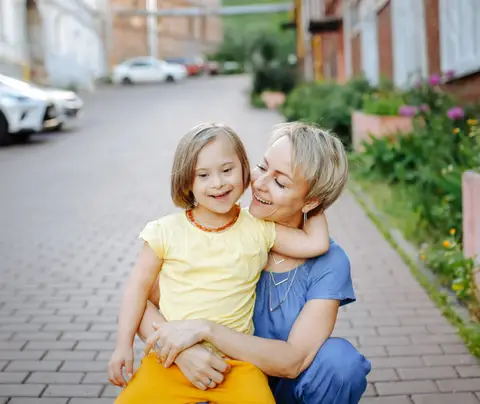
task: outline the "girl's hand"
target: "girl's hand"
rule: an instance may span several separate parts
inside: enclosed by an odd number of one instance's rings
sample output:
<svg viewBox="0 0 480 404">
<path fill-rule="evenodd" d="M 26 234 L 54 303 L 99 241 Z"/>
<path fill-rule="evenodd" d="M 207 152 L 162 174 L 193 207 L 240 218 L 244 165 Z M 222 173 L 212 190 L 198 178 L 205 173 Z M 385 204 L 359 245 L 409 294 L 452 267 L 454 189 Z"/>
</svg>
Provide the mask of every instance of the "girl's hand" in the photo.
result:
<svg viewBox="0 0 480 404">
<path fill-rule="evenodd" d="M 146 340 L 145 355 L 152 349 L 156 351 L 157 357 L 163 362 L 165 367 L 169 367 L 180 353 L 186 349 L 202 341 L 208 330 L 208 322 L 203 320 L 187 320 L 183 321 L 172 321 L 159 325 L 154 322 L 153 327 L 156 331 Z"/>
<path fill-rule="evenodd" d="M 175 361 L 176 364 L 187 379 L 196 387 L 201 390 L 205 390 L 208 388 L 214 388 L 224 380 L 224 374 L 230 370 L 230 366 L 219 356 L 201 345 L 197 344 L 185 350 L 179 354 Z"/>
<path fill-rule="evenodd" d="M 122 347 L 117 347 L 113 353 L 109 362 L 108 371 L 108 378 L 109 382 L 117 386 L 122 387 L 127 387 L 127 382 L 124 377 L 123 372 L 123 367 L 125 367 L 125 370 L 129 379 L 133 376 L 134 370 L 134 359 L 133 346 L 126 346 Z"/>
</svg>

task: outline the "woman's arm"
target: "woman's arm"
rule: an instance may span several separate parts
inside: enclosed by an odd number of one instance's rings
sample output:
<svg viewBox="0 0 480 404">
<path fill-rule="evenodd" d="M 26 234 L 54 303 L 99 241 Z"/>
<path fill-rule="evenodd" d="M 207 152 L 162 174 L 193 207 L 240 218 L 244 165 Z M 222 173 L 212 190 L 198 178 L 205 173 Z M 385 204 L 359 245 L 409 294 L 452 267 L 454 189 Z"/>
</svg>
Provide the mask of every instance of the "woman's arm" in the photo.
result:
<svg viewBox="0 0 480 404">
<path fill-rule="evenodd" d="M 199 343 L 185 350 L 178 355 L 175 361 L 176 364 L 187 379 L 197 388 L 203 390 L 207 388 L 213 388 L 224 380 L 224 374 L 229 370 L 229 366 L 224 359 L 213 353 Z M 165 324 L 166 320 L 152 301 L 158 303 L 159 299 L 158 280 L 150 292 L 149 299 L 137 333 L 144 343 L 157 330 L 152 324 Z M 214 382 L 209 384 L 209 379 Z"/>
<path fill-rule="evenodd" d="M 233 358 L 249 362 L 255 365 L 268 375 L 280 377 L 295 378 L 311 364 L 321 346 L 330 337 L 335 325 L 339 304 L 339 300 L 314 299 L 307 302 L 294 324 L 287 341 L 273 340 L 243 334 L 217 324 L 209 322 L 205 332 L 204 339 L 214 345 L 221 351 Z"/>
<path fill-rule="evenodd" d="M 319 213 L 308 219 L 303 229 L 294 228 L 277 224 L 275 224 L 275 229 L 276 235 L 274 244 L 272 248 L 274 252 L 295 258 L 312 258 L 324 254 L 329 250 L 330 242 L 327 220 L 324 213 Z"/>
</svg>

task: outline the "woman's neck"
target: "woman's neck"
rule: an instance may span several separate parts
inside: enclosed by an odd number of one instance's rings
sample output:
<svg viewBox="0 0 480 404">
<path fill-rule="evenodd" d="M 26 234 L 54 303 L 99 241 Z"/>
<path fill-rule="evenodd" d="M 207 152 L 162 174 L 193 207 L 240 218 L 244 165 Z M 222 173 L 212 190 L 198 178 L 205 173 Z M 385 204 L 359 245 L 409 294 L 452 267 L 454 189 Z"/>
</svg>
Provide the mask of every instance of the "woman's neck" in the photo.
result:
<svg viewBox="0 0 480 404">
<path fill-rule="evenodd" d="M 299 213 L 292 216 L 287 219 L 281 220 L 276 221 L 277 224 L 283 225 L 289 227 L 297 228 L 301 228 L 303 224 L 303 214 L 304 213 L 300 212 Z"/>
</svg>

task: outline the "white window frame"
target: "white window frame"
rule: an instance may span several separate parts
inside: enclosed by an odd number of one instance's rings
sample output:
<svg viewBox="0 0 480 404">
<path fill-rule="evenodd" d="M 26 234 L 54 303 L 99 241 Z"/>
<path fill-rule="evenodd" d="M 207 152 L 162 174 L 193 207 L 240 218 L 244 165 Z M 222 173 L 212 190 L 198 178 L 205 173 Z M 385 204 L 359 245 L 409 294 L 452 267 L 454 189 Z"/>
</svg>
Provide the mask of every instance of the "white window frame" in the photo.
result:
<svg viewBox="0 0 480 404">
<path fill-rule="evenodd" d="M 440 58 L 441 72 L 454 71 L 456 77 L 462 77 L 480 71 L 480 0 L 458 0 L 454 1 L 446 0 L 440 0 L 439 4 Z"/>
<path fill-rule="evenodd" d="M 377 5 L 376 0 L 363 0 L 360 4 L 359 8 L 360 32 L 361 63 L 362 67 L 362 71 L 371 84 L 375 85 L 379 83 L 380 76 L 379 61 L 379 47 L 377 27 L 377 22 L 378 18 L 377 11 Z"/>
<path fill-rule="evenodd" d="M 425 13 L 423 1 L 413 0 L 391 0 L 392 35 L 393 57 L 393 76 L 395 85 L 402 87 L 406 87 L 414 84 L 414 80 L 420 78 L 425 78 L 428 74 L 426 31 Z"/>
</svg>

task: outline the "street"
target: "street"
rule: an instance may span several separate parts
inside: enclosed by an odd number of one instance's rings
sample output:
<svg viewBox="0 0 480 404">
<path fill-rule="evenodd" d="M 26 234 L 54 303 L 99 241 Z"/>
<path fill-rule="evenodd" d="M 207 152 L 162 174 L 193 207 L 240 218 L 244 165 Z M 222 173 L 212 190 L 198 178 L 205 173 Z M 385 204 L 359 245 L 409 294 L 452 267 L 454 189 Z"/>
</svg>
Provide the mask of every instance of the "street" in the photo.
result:
<svg viewBox="0 0 480 404">
<path fill-rule="evenodd" d="M 169 178 L 172 157 L 179 138 L 192 126 L 203 121 L 220 121 L 232 126 L 244 141 L 253 167 L 265 149 L 271 127 L 283 118 L 273 111 L 254 110 L 249 107 L 247 94 L 249 82 L 245 76 L 191 79 L 179 84 L 126 87 L 106 87 L 85 96 L 85 112 L 76 128 L 68 132 L 36 135 L 29 144 L 0 149 L 0 358 L 0 404 L 84 404 L 111 403 L 119 390 L 107 383 L 106 366 L 113 348 L 118 310 L 122 287 L 141 245 L 136 237 L 146 222 L 172 211 Z M 340 313 L 335 334 L 350 339 L 372 362 L 373 368 L 363 403 L 417 404 L 480 403 L 480 370 L 475 359 L 468 354 L 461 340 L 411 275 L 408 268 L 374 226 L 350 194 L 346 193 L 328 214 L 333 237 L 346 249 L 352 261 L 352 272 L 358 301 Z"/>
</svg>

